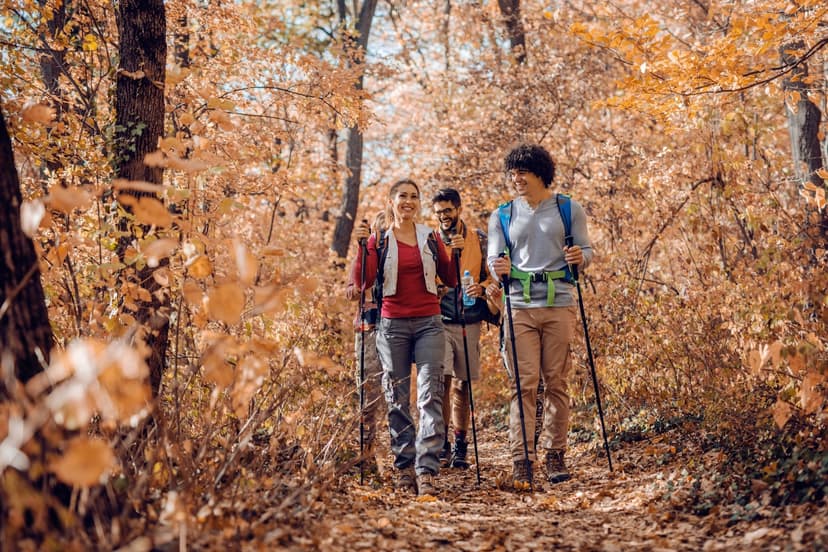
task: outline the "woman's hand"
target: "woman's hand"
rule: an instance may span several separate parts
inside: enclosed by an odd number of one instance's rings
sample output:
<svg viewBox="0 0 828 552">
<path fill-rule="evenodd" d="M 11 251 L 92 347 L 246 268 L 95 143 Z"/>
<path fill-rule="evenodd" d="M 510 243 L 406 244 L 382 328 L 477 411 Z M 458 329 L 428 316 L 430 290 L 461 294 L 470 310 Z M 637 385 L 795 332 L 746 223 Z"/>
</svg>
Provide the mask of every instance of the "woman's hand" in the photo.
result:
<svg viewBox="0 0 828 552">
<path fill-rule="evenodd" d="M 345 292 L 345 296 L 347 299 L 352 301 L 358 299 L 360 296 L 360 292 L 357 286 L 353 283 L 349 283 L 346 288 Z"/>
<path fill-rule="evenodd" d="M 501 286 L 497 283 L 492 283 L 487 286 L 486 291 L 487 299 L 495 302 L 499 302 L 502 296 L 503 292 Z"/>
<path fill-rule="evenodd" d="M 360 243 L 361 241 L 367 240 L 370 235 L 371 231 L 367 221 L 363 219 L 360 224 L 355 227 L 354 231 L 354 235 Z"/>
</svg>

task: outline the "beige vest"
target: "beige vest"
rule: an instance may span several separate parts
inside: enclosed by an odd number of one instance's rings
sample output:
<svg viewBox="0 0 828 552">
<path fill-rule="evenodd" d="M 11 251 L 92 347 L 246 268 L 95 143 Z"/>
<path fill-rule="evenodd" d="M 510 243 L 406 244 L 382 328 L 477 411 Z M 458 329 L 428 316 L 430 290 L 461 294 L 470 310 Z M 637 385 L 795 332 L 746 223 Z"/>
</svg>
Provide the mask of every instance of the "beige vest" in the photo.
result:
<svg viewBox="0 0 828 552">
<path fill-rule="evenodd" d="M 427 242 L 428 238 L 432 231 L 427 225 L 416 224 L 416 231 L 417 241 L 421 254 L 426 288 L 432 294 L 437 295 L 437 286 L 436 282 L 437 268 L 434 258 Z M 383 296 L 392 296 L 396 294 L 398 258 L 398 246 L 392 229 L 388 229 L 385 234 L 387 238 L 387 249 L 383 277 Z"/>
</svg>

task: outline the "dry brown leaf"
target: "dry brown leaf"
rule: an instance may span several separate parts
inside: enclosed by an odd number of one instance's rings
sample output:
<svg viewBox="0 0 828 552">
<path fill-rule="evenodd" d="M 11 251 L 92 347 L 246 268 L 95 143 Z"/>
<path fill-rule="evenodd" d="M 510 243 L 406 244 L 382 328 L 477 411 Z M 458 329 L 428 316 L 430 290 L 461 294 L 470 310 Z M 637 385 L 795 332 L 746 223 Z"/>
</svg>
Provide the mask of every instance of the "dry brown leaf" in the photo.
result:
<svg viewBox="0 0 828 552">
<path fill-rule="evenodd" d="M 148 266 L 155 268 L 159 265 L 160 260 L 169 256 L 173 253 L 178 246 L 178 241 L 170 238 L 162 238 L 143 245 L 143 253 Z"/>
<path fill-rule="evenodd" d="M 773 419 L 779 429 L 783 428 L 790 418 L 792 414 L 792 407 L 786 402 L 778 399 L 773 408 Z"/>
<path fill-rule="evenodd" d="M 21 116 L 23 120 L 27 122 L 47 124 L 53 121 L 56 113 L 53 108 L 44 104 L 39 103 L 25 106 L 21 111 Z"/>
<path fill-rule="evenodd" d="M 806 414 L 812 414 L 816 412 L 821 408 L 825 398 L 819 389 L 820 384 L 823 382 L 824 378 L 821 374 L 812 372 L 806 375 L 801 385 L 800 396 L 800 401 L 801 407 Z"/>
<path fill-rule="evenodd" d="M 167 165 L 166 158 L 164 152 L 160 150 L 158 150 L 148 153 L 144 157 L 144 164 L 149 167 L 166 167 Z"/>
<path fill-rule="evenodd" d="M 234 256 L 239 275 L 240 281 L 246 285 L 252 285 L 255 281 L 258 270 L 258 262 L 255 256 L 249 252 L 240 240 L 236 239 L 233 243 Z"/>
<path fill-rule="evenodd" d="M 284 309 L 286 297 L 292 291 L 288 288 L 284 288 L 273 285 L 260 287 L 254 289 L 254 297 L 253 299 L 254 307 L 250 312 L 254 315 L 277 312 Z"/>
<path fill-rule="evenodd" d="M 187 279 L 184 283 L 182 292 L 187 302 L 191 305 L 198 306 L 202 304 L 203 293 L 201 288 L 194 280 Z"/>
<path fill-rule="evenodd" d="M 139 197 L 136 205 L 133 205 L 133 213 L 137 221 L 146 224 L 161 227 L 166 227 L 172 224 L 173 216 L 160 200 L 152 197 Z"/>
<path fill-rule="evenodd" d="M 196 158 L 186 159 L 175 156 L 168 156 L 166 160 L 166 164 L 170 169 L 179 170 L 188 173 L 194 173 L 206 170 L 210 168 L 211 164 L 201 159 Z"/>
<path fill-rule="evenodd" d="M 204 376 L 207 381 L 214 383 L 221 388 L 226 388 L 233 384 L 235 377 L 233 368 L 226 362 L 227 345 L 225 341 L 220 341 L 206 350 L 202 357 L 202 365 L 204 369 Z"/>
<path fill-rule="evenodd" d="M 92 486 L 101 482 L 105 475 L 114 465 L 114 455 L 109 445 L 102 440 L 79 437 L 70 442 L 65 453 L 51 465 L 51 469 L 61 481 L 73 486 L 86 487 Z"/>
<path fill-rule="evenodd" d="M 311 366 L 323 368 L 330 375 L 334 375 L 340 371 L 341 366 L 330 358 L 330 357 L 318 355 L 311 351 L 302 349 L 298 348 L 294 348 L 294 353 L 301 366 Z"/>
<path fill-rule="evenodd" d="M 75 187 L 65 187 L 58 185 L 54 185 L 50 190 L 50 195 L 43 199 L 51 208 L 68 214 L 77 209 L 84 209 L 90 206 L 93 199 L 93 195 L 81 188 Z"/>
<path fill-rule="evenodd" d="M 797 352 L 795 352 L 790 356 L 788 358 L 788 362 L 791 369 L 795 376 L 796 375 L 801 374 L 805 368 L 805 357 Z"/>
<path fill-rule="evenodd" d="M 187 269 L 188 274 L 194 278 L 199 279 L 203 279 L 209 276 L 212 272 L 212 266 L 209 259 L 204 255 L 199 255 L 194 258 L 192 262 L 188 264 Z"/>
<path fill-rule="evenodd" d="M 245 296 L 242 287 L 237 283 L 233 282 L 224 284 L 214 288 L 208 292 L 208 310 L 209 314 L 212 319 L 221 321 L 231 325 L 238 323 L 244 308 L 245 302 Z"/>
<path fill-rule="evenodd" d="M 137 181 L 122 179 L 116 179 L 112 181 L 112 188 L 117 191 L 129 190 L 148 193 L 159 194 L 163 194 L 166 188 L 162 185 L 144 181 Z M 128 201 L 130 199 L 134 199 L 134 196 L 128 196 L 128 198 L 122 198 Z"/>
</svg>

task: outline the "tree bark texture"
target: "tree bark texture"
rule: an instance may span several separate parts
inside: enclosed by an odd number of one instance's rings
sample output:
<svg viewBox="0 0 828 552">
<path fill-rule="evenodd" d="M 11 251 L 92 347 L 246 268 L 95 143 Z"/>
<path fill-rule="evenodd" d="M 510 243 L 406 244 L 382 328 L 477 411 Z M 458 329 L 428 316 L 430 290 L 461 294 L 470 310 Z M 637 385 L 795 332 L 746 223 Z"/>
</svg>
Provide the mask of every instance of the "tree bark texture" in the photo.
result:
<svg viewBox="0 0 828 552">
<path fill-rule="evenodd" d="M 498 4 L 501 12 L 504 18 L 506 27 L 510 42 L 510 50 L 518 64 L 524 64 L 526 60 L 525 32 L 520 17 L 520 0 L 498 0 Z"/>
<path fill-rule="evenodd" d="M 164 94 L 166 54 L 166 18 L 163 0 L 120 0 L 117 18 L 120 40 L 119 46 L 120 62 L 116 84 L 116 173 L 118 177 L 132 181 L 145 181 L 161 185 L 163 178 L 163 168 L 145 166 L 144 155 L 157 150 L 159 138 L 163 135 L 165 109 Z M 150 292 L 152 298 L 149 304 L 142 305 L 136 317 L 146 330 L 145 339 L 151 351 L 148 361 L 152 391 L 157 396 L 166 366 L 166 354 L 169 332 L 169 297 L 162 294 L 152 275 L 153 268 L 145 266 L 136 273 L 137 281 Z M 126 242 L 119 245 L 119 257 L 123 258 Z M 134 191 L 126 193 L 136 196 L 151 194 Z"/>
<path fill-rule="evenodd" d="M 164 113 L 164 90 L 166 54 L 166 25 L 164 4 L 162 0 L 121 0 L 117 19 L 120 36 L 119 52 L 120 64 L 116 81 L 116 122 L 117 176 L 129 180 L 140 180 L 161 184 L 163 169 L 159 167 L 147 167 L 143 161 L 145 155 L 157 149 L 159 137 L 163 135 Z"/>
<path fill-rule="evenodd" d="M 348 173 L 345 178 L 340 214 L 335 225 L 332 243 L 332 249 L 341 259 L 347 256 L 359 201 L 359 196 L 361 181 L 361 168 L 363 156 L 363 132 L 355 124 L 347 129 L 347 139 L 345 156 Z M 369 35 L 378 0 L 365 0 L 362 5 L 356 25 L 358 36 L 351 46 L 355 49 L 353 64 L 359 63 L 367 49 Z M 359 76 L 354 89 L 363 90 L 363 77 Z M 340 16 L 345 14 L 340 10 Z M 340 2 L 340 9 L 344 6 Z"/>
<path fill-rule="evenodd" d="M 805 51 L 805 43 L 801 41 L 784 45 L 781 50 L 781 60 L 784 65 L 794 65 L 789 77 L 783 80 L 783 89 L 787 92 L 799 92 L 799 100 L 792 106 L 787 100 L 785 104 L 792 151 L 792 159 L 800 187 L 809 181 L 818 187 L 823 187 L 825 183 L 817 172 L 824 164 L 819 137 L 819 133 L 822 114 L 819 108 L 809 99 L 807 87 L 808 66 L 806 62 L 799 62 L 800 53 Z M 828 210 L 821 215 L 821 233 L 824 241 L 828 241 Z"/>
<path fill-rule="evenodd" d="M 48 362 L 53 337 L 40 278 L 38 260 L 33 241 L 22 232 L 20 210 L 22 202 L 19 179 L 14 161 L 12 145 L 3 115 L 0 109 L 0 256 L 0 358 L 0 364 L 3 370 L 0 389 L 5 389 L 11 375 L 7 370 L 13 367 L 14 375 L 24 383 L 44 369 L 42 362 Z"/>
</svg>

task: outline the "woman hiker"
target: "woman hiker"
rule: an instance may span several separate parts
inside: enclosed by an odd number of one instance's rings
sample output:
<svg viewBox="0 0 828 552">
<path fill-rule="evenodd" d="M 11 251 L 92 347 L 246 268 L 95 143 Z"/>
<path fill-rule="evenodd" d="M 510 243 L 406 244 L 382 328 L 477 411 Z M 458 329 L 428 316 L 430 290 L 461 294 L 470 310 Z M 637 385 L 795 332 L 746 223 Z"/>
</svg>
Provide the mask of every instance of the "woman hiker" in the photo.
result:
<svg viewBox="0 0 828 552">
<path fill-rule="evenodd" d="M 416 222 L 421 209 L 421 197 L 419 187 L 412 180 L 401 180 L 392 185 L 389 194 L 386 215 L 389 227 L 379 241 L 371 233 L 367 224 L 363 223 L 355 228 L 355 238 L 367 240 L 366 271 L 366 286 L 372 286 L 376 278 L 379 282 L 380 319 L 377 331 L 377 349 L 383 368 L 383 385 L 387 403 L 391 448 L 395 458 L 395 486 L 399 489 L 416 491 L 420 495 L 437 495 L 435 479 L 440 467 L 438 456 L 446 437 L 442 410 L 445 339 L 436 280 L 437 275 L 448 286 L 457 286 L 455 259 L 430 228 Z M 412 361 L 417 365 L 417 405 L 419 412 L 419 429 L 415 436 L 414 422 L 410 412 L 410 382 Z M 454 235 L 449 245 L 454 249 L 462 249 L 464 242 L 462 235 Z M 353 269 L 359 274 L 362 266 L 358 260 Z"/>
</svg>

